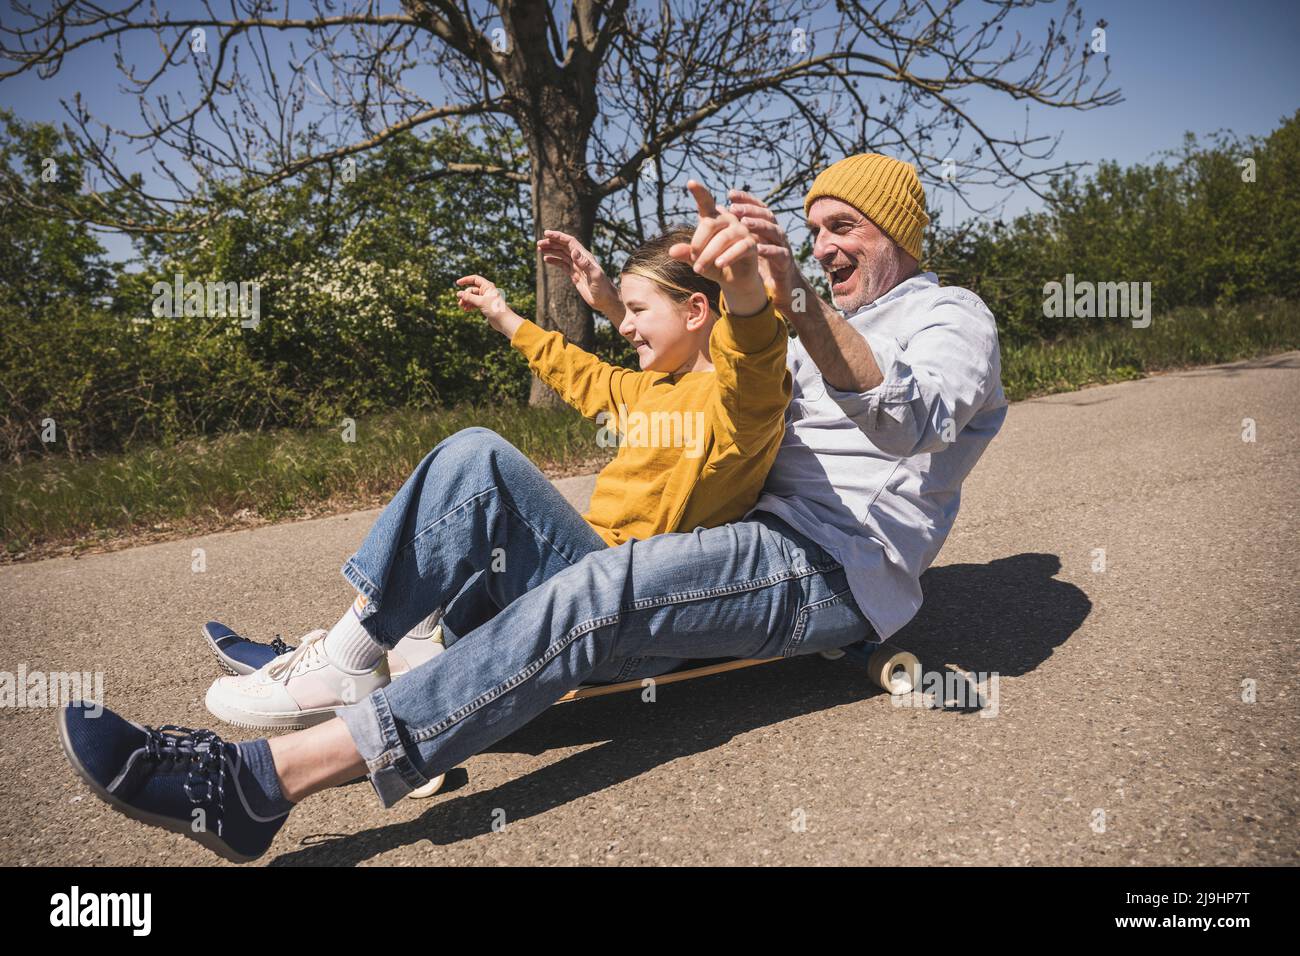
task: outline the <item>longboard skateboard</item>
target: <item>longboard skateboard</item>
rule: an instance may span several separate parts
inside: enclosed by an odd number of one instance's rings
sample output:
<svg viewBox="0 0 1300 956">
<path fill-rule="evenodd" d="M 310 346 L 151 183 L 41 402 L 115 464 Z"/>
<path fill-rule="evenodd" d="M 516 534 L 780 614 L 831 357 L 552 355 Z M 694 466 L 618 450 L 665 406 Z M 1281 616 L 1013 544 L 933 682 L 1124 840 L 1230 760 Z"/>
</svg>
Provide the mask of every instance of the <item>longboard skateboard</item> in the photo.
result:
<svg viewBox="0 0 1300 956">
<path fill-rule="evenodd" d="M 912 692 L 921 683 L 920 662 L 912 653 L 883 644 L 863 641 L 834 651 L 821 652 L 821 656 L 831 660 L 846 659 L 865 667 L 871 682 L 892 695 L 904 695 Z M 555 703 L 560 704 L 641 689 L 651 685 L 657 686 L 704 677 L 793 658 L 778 657 L 762 659 L 729 659 L 702 661 L 689 661 L 673 671 L 654 677 L 604 684 L 585 685 L 568 692 Z M 445 780 L 445 773 L 409 793 L 411 799 L 428 799 L 439 791 Z"/>
</svg>

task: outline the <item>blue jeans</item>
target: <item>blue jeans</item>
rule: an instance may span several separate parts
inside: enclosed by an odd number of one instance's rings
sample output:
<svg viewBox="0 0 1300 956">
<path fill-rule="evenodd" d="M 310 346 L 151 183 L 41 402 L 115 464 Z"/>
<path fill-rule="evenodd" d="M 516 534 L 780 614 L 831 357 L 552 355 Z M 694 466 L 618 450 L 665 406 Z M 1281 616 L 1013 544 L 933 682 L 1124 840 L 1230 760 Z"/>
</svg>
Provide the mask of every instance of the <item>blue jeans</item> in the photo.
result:
<svg viewBox="0 0 1300 956">
<path fill-rule="evenodd" d="M 385 806 L 511 734 L 568 692 L 586 682 L 653 677 L 690 658 L 792 656 L 840 647 L 871 636 L 871 627 L 852 598 L 843 569 L 824 549 L 772 516 L 608 547 L 521 452 L 487 429 L 467 429 L 442 442 L 424 459 L 377 520 L 358 552 L 344 564 L 343 576 L 370 599 L 361 624 L 387 648 L 437 607 L 447 606 L 450 619 L 462 604 L 475 608 L 461 620 L 483 619 L 436 657 L 340 712 Z"/>
</svg>

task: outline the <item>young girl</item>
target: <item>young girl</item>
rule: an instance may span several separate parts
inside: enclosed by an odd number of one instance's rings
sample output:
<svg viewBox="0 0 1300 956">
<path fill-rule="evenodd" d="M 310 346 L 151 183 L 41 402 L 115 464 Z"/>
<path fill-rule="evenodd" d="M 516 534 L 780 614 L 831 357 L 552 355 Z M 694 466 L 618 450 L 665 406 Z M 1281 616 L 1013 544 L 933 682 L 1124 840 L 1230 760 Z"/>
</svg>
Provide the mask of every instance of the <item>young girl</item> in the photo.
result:
<svg viewBox="0 0 1300 956">
<path fill-rule="evenodd" d="M 574 279 L 593 306 L 609 312 L 620 333 L 636 347 L 641 373 L 610 365 L 513 312 L 490 280 L 476 274 L 458 279 L 461 308 L 476 309 L 526 357 L 535 374 L 586 417 L 612 423 L 620 438 L 617 456 L 599 474 L 585 519 L 609 546 L 668 532 L 715 526 L 741 518 L 755 502 L 781 442 L 791 385 L 786 366 L 786 332 L 760 279 L 756 247 L 736 241 L 746 227 L 737 223 L 709 239 L 712 244 L 731 244 L 726 260 L 693 267 L 692 231 L 683 227 L 647 242 L 633 252 L 623 267 L 618 301 L 602 301 L 597 286 Z M 582 245 L 562 233 L 550 233 L 540 246 L 550 262 L 569 263 L 581 274 Z M 697 193 L 702 219 L 718 213 Z"/>
</svg>

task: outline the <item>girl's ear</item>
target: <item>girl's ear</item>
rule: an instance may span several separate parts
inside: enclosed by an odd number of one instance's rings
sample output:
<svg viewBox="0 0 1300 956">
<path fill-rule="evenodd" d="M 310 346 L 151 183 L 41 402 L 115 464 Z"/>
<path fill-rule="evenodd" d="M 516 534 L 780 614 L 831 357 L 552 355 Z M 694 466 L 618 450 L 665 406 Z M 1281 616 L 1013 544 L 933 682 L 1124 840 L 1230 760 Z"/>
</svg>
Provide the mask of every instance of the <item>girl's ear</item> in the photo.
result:
<svg viewBox="0 0 1300 956">
<path fill-rule="evenodd" d="M 703 327 L 709 320 L 711 309 L 707 296 L 699 292 L 694 292 L 686 302 L 687 310 L 687 318 L 686 325 L 688 330 L 694 331 Z"/>
</svg>

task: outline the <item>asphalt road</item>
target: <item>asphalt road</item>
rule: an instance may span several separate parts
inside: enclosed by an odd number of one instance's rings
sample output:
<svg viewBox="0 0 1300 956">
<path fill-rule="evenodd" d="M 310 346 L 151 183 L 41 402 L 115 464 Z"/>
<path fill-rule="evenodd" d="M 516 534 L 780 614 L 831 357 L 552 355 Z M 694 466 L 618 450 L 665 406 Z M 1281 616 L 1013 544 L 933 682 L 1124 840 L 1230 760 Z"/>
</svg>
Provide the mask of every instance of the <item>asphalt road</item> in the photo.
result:
<svg viewBox="0 0 1300 956">
<path fill-rule="evenodd" d="M 560 706 L 451 774 L 440 796 L 383 811 L 364 782 L 312 798 L 295 812 L 264 861 L 272 865 L 321 864 L 1295 864 L 1300 853 L 1298 760 L 1300 563 L 1296 492 L 1300 482 L 1300 352 L 1019 402 L 969 482 L 958 526 L 924 582 L 926 606 L 895 641 L 919 655 L 928 671 L 952 673 L 948 708 L 897 707 L 850 664 L 806 658 L 661 688 L 653 705 L 628 694 Z M 352 596 L 337 571 L 374 516 L 363 513 L 1 568 L 0 671 L 101 671 L 107 705 L 141 722 L 210 726 L 202 696 L 217 672 L 197 628 L 212 616 L 255 635 L 292 637 L 331 623 Z M 177 836 L 139 826 L 107 809 L 80 784 L 62 758 L 51 708 L 0 708 L 0 864 L 210 864 L 217 858 Z M 991 672 L 982 707 L 956 693 Z M 590 491 L 590 478 L 561 482 L 576 501 Z M 1246 418 L 1255 420 L 1255 441 L 1241 439 Z M 195 549 L 203 549 L 206 571 L 194 572 Z"/>
</svg>

